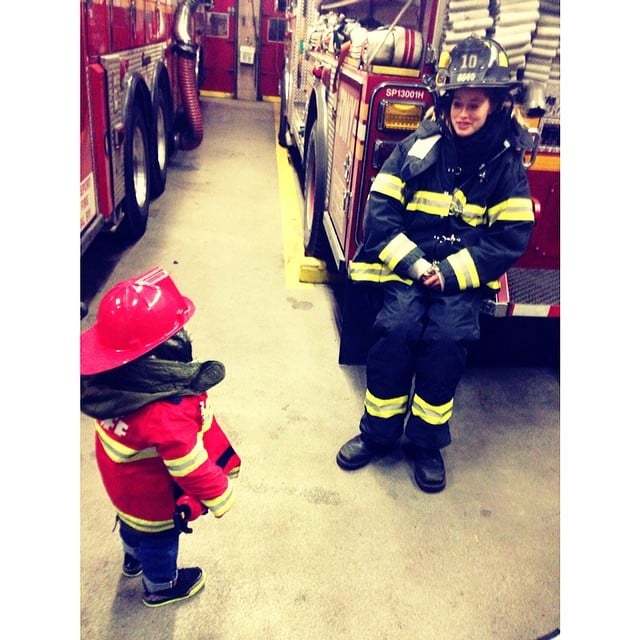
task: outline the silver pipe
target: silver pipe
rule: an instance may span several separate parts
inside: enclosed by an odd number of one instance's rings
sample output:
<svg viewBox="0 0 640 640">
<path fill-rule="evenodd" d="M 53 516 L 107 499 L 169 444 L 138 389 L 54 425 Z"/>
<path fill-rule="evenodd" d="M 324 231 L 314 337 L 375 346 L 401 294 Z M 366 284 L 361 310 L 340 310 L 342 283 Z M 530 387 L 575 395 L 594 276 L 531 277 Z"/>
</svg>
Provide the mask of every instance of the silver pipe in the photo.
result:
<svg viewBox="0 0 640 640">
<path fill-rule="evenodd" d="M 198 48 L 189 30 L 191 19 L 198 5 L 205 0 L 181 0 L 174 14 L 173 32 L 173 36 L 176 46 L 187 53 L 195 56 Z"/>
</svg>

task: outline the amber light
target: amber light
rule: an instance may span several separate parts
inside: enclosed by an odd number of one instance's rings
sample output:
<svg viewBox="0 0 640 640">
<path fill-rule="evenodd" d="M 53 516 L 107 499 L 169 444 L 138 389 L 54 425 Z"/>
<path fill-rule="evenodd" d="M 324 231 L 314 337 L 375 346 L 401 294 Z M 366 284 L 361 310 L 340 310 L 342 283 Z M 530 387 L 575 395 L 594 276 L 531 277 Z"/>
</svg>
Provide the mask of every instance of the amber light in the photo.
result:
<svg viewBox="0 0 640 640">
<path fill-rule="evenodd" d="M 379 130 L 393 130 L 412 131 L 416 129 L 423 118 L 426 108 L 424 104 L 420 103 L 398 102 L 400 103 L 383 101 L 381 104 L 377 124 Z"/>
</svg>

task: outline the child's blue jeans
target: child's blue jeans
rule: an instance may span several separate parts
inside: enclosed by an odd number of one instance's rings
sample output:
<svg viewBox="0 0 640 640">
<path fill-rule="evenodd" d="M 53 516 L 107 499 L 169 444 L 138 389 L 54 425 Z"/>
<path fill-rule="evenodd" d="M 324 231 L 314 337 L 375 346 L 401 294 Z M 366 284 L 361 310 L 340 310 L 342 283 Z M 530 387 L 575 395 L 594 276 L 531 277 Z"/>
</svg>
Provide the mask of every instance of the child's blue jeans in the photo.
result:
<svg viewBox="0 0 640 640">
<path fill-rule="evenodd" d="M 120 521 L 120 535 L 123 545 L 124 551 L 137 559 L 142 564 L 142 581 L 147 592 L 153 593 L 174 587 L 177 577 L 177 563 L 179 544 L 179 531 L 175 529 L 158 533 L 146 533 L 140 532 Z"/>
</svg>

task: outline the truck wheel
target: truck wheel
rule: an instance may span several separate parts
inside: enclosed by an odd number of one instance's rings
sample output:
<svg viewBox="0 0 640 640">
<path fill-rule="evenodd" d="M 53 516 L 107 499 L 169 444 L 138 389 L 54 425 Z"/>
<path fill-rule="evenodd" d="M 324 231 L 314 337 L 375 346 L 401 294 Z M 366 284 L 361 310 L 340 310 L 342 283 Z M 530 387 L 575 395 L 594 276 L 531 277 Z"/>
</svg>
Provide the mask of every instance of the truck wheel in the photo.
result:
<svg viewBox="0 0 640 640">
<path fill-rule="evenodd" d="M 317 136 L 317 124 L 314 123 L 310 132 L 305 156 L 304 171 L 304 239 L 305 255 L 319 258 L 323 258 L 321 244 L 324 237 L 322 225 L 326 190 L 327 162 L 327 155 L 324 142 Z"/>
<path fill-rule="evenodd" d="M 196 85 L 199 91 L 201 89 L 204 83 L 205 77 L 205 71 L 203 49 L 202 45 L 197 47 L 196 56 L 196 62 L 195 66 L 196 80 Z"/>
<path fill-rule="evenodd" d="M 154 109 L 154 118 L 156 125 L 156 154 L 153 165 L 151 197 L 156 198 L 164 192 L 166 186 L 168 159 L 170 155 L 170 146 L 172 142 L 169 129 L 170 125 L 169 112 L 166 96 L 164 92 L 160 91 L 157 98 L 157 103 Z"/>
<path fill-rule="evenodd" d="M 142 109 L 136 101 L 125 121 L 124 164 L 125 194 L 123 206 L 125 214 L 119 229 L 121 235 L 124 240 L 134 242 L 143 236 L 146 231 L 151 193 L 151 166 L 149 150 L 150 146 L 147 129 Z"/>
<path fill-rule="evenodd" d="M 280 82 L 280 107 L 279 118 L 278 141 L 279 145 L 284 148 L 287 148 L 287 134 L 288 124 L 286 116 L 286 111 L 287 107 L 286 102 L 286 92 L 285 75 L 283 70 Z"/>
</svg>

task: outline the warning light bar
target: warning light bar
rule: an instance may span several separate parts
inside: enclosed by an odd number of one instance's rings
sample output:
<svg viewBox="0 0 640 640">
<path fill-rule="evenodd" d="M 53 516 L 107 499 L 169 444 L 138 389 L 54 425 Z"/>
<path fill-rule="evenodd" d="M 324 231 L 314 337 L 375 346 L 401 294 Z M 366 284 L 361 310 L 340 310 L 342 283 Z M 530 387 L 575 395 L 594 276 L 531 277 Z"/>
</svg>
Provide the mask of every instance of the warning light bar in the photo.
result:
<svg viewBox="0 0 640 640">
<path fill-rule="evenodd" d="M 412 131 L 416 129 L 423 118 L 427 107 L 422 103 L 400 102 L 392 102 L 384 100 L 380 104 L 380 108 L 378 115 L 377 128 L 381 131 Z"/>
</svg>

